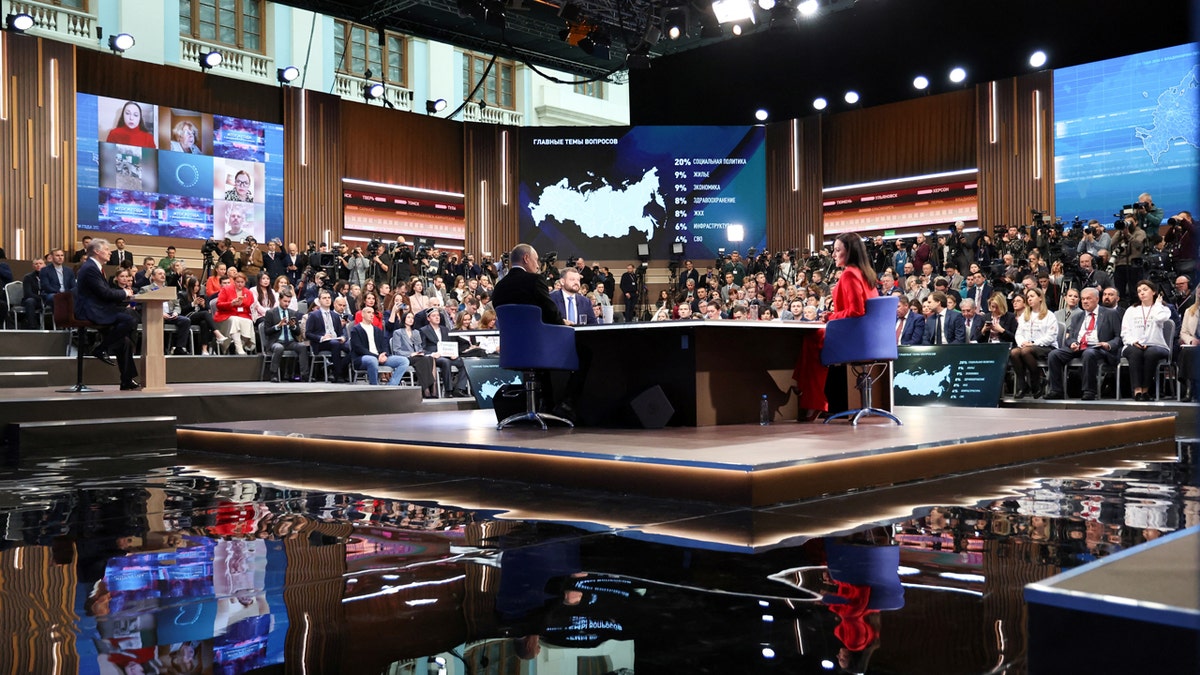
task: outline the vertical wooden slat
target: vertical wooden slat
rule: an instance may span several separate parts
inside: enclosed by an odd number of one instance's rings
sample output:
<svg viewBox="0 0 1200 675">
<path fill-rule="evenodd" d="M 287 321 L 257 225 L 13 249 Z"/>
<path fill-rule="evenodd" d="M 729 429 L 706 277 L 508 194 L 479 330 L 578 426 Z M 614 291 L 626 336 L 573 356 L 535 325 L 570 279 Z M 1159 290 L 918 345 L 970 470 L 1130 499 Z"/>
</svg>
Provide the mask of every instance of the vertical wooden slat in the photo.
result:
<svg viewBox="0 0 1200 675">
<path fill-rule="evenodd" d="M 980 134 L 977 140 L 979 163 L 979 203 L 980 221 L 985 230 L 993 233 L 1006 225 L 1020 225 L 1030 222 L 1030 209 L 1054 212 L 1053 135 L 1051 130 L 1053 103 L 1052 72 L 1044 71 L 1002 81 L 995 88 L 989 83 L 976 86 L 977 112 L 980 126 L 986 130 L 991 109 L 997 113 L 998 138 L 993 144 L 988 133 Z M 1036 177 L 1037 146 L 1039 142 L 1041 151 L 1040 178 Z M 1041 106 L 1036 112 L 1033 105 L 1034 91 L 1040 92 Z M 1040 116 L 1043 134 L 1039 140 L 1035 135 L 1036 125 Z M 1075 214 L 1061 214 L 1069 218 Z"/>
</svg>

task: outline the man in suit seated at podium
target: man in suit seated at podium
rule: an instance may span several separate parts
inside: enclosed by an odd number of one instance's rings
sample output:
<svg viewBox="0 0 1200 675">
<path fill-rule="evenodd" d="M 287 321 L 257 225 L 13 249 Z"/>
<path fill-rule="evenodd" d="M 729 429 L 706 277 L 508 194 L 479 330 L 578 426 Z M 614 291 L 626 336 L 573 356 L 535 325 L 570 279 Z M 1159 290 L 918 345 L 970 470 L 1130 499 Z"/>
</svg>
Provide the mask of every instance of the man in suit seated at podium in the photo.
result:
<svg viewBox="0 0 1200 675">
<path fill-rule="evenodd" d="M 945 293 L 940 291 L 935 291 L 927 297 L 925 301 L 931 308 L 931 314 L 926 318 L 924 336 L 922 341 L 923 345 L 966 344 L 966 333 L 965 322 L 962 315 L 958 312 L 949 310 L 947 306 L 947 297 Z"/>
<path fill-rule="evenodd" d="M 590 300 L 580 292 L 581 276 L 575 268 L 568 267 L 563 273 L 561 280 L 561 289 L 550 293 L 550 297 L 567 325 L 595 325 L 596 321 Z"/>
<path fill-rule="evenodd" d="M 121 390 L 134 390 L 140 387 L 135 378 L 137 371 L 129 336 L 136 328 L 138 321 L 135 311 L 127 306 L 133 294 L 132 290 L 113 287 L 105 278 L 103 267 L 111 257 L 111 251 L 107 240 L 96 238 L 88 242 L 87 259 L 81 266 L 75 289 L 75 313 L 77 317 L 109 328 L 99 345 L 92 352 L 92 356 L 110 365 L 117 365 L 120 372 Z M 110 355 L 117 357 L 115 364 Z"/>
</svg>

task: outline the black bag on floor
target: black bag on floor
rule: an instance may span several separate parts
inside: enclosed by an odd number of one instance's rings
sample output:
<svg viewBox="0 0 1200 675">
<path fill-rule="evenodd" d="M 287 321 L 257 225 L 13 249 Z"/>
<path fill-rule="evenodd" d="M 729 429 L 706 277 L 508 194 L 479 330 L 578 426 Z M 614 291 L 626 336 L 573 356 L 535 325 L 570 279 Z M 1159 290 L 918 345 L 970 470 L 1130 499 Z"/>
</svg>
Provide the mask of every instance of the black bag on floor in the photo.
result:
<svg viewBox="0 0 1200 675">
<path fill-rule="evenodd" d="M 498 423 L 508 417 L 525 411 L 525 393 L 523 384 L 504 384 L 497 391 L 493 398 L 493 406 Z"/>
</svg>

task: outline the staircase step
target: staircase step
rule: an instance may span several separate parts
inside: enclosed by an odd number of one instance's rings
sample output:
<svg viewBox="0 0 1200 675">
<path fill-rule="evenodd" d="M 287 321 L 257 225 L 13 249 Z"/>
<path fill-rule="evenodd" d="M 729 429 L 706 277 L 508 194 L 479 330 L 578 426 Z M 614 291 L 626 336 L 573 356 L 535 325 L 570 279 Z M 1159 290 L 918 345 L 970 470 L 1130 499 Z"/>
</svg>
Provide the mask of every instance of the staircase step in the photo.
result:
<svg viewBox="0 0 1200 675">
<path fill-rule="evenodd" d="M 38 387 L 46 387 L 50 385 L 49 376 L 48 372 L 44 370 L 33 370 L 29 371 L 0 372 L 0 389 L 9 388 Z"/>
<path fill-rule="evenodd" d="M 0 354 L 7 356 L 61 356 L 66 354 L 69 339 L 67 331 L 8 330 L 0 330 Z"/>
<path fill-rule="evenodd" d="M 10 461 L 22 460 L 38 456 L 59 456 L 90 455 L 110 449 L 128 450 L 131 443 L 145 449 L 176 449 L 176 417 L 172 416 L 137 417 L 20 422 L 9 423 L 5 429 L 5 440 Z"/>
</svg>

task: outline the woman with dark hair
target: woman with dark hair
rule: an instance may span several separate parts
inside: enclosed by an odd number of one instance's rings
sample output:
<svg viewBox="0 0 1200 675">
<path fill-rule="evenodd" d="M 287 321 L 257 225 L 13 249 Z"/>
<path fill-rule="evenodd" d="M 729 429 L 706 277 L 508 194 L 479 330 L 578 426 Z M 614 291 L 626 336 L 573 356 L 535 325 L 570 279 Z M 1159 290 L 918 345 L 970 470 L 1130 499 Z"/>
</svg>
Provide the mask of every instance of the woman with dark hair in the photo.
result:
<svg viewBox="0 0 1200 675">
<path fill-rule="evenodd" d="M 253 202 L 252 178 L 248 172 L 244 170 L 238 170 L 234 177 L 234 188 L 226 191 L 224 197 L 225 201 L 242 202 Z"/>
<path fill-rule="evenodd" d="M 254 289 L 254 302 L 251 308 L 251 318 L 256 322 L 263 318 L 267 311 L 275 307 L 278 303 L 278 295 L 271 286 L 271 279 L 269 274 L 265 272 L 257 275 L 257 283 Z"/>
<path fill-rule="evenodd" d="M 1167 340 L 1165 326 L 1171 319 L 1171 312 L 1164 304 L 1155 285 L 1151 281 L 1144 280 L 1137 282 L 1136 291 L 1139 302 L 1130 306 L 1126 311 L 1122 320 L 1121 341 L 1124 346 L 1123 355 L 1129 362 L 1130 377 L 1134 401 L 1154 400 L 1149 388 L 1154 381 L 1159 364 L 1170 357 L 1171 347 Z"/>
<path fill-rule="evenodd" d="M 115 122 L 114 127 L 107 135 L 106 142 L 110 143 L 128 145 L 152 149 L 157 147 L 153 135 L 145 123 L 143 110 L 137 102 L 127 101 L 123 106 Z"/>
<path fill-rule="evenodd" d="M 209 355 L 209 343 L 215 338 L 219 347 L 227 346 L 231 340 L 222 334 L 217 328 L 210 312 L 207 308 L 207 298 L 201 291 L 200 282 L 197 277 L 189 275 L 184 280 L 179 295 L 180 312 L 189 318 L 193 326 L 197 326 L 202 355 Z"/>
<path fill-rule="evenodd" d="M 835 240 L 833 248 L 835 265 L 843 270 L 837 283 L 832 290 L 832 308 L 822 316 L 825 321 L 864 316 L 866 309 L 866 299 L 877 296 L 877 279 L 861 237 L 854 233 L 841 233 Z M 824 328 L 805 335 L 799 360 L 793 374 L 799 389 L 799 416 L 802 421 L 814 421 L 820 413 L 828 410 L 825 388 L 828 372 L 821 364 L 820 356 L 824 338 Z"/>
<path fill-rule="evenodd" d="M 392 354 L 402 356 L 409 359 L 410 365 L 414 370 L 424 398 L 432 398 L 436 396 L 435 386 L 436 382 L 435 361 L 431 356 L 427 354 L 423 338 L 419 330 L 414 327 L 415 317 L 412 311 L 407 311 L 403 314 L 401 327 L 394 332 L 390 342 Z"/>
</svg>

